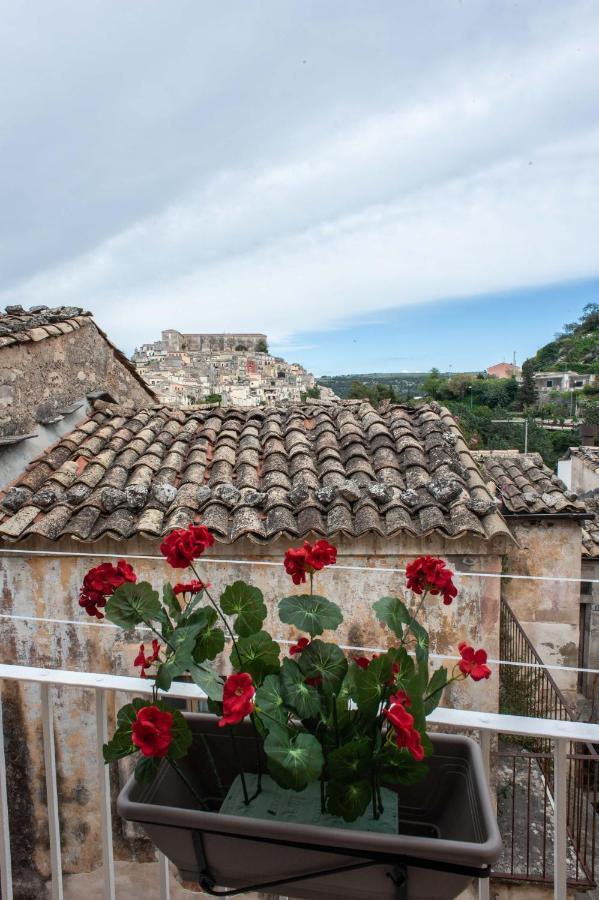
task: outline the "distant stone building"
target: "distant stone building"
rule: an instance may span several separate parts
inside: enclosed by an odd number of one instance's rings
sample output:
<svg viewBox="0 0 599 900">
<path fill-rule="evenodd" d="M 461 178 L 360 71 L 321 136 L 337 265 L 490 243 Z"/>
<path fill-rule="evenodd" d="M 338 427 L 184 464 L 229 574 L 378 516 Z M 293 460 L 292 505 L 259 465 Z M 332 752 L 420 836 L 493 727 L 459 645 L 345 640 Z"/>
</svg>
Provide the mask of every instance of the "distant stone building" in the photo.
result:
<svg viewBox="0 0 599 900">
<path fill-rule="evenodd" d="M 4 484 L 28 461 L 73 428 L 88 413 L 87 398 L 102 395 L 131 410 L 154 401 L 156 397 L 129 361 L 96 325 L 91 314 L 77 307 L 50 308 L 37 305 L 26 312 L 21 306 L 9 306 L 0 316 L 0 485 Z"/>
<path fill-rule="evenodd" d="M 267 334 L 257 333 L 182 333 L 173 329 L 162 331 L 160 344 L 164 345 L 164 349 L 177 351 L 184 350 L 208 353 L 215 353 L 227 351 L 244 350 L 255 352 L 266 352 L 267 342 Z"/>
<path fill-rule="evenodd" d="M 502 362 L 486 368 L 487 373 L 490 377 L 501 378 L 510 378 L 514 377 L 518 379 L 521 377 L 521 368 L 514 364 Z"/>
</svg>

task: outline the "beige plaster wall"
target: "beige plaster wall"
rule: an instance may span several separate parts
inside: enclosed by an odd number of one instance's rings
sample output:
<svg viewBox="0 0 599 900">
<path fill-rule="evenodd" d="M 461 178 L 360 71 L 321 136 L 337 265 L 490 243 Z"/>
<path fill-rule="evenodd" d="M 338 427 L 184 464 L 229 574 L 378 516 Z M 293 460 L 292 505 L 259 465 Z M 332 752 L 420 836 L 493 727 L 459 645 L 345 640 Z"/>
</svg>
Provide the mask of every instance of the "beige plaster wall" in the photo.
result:
<svg viewBox="0 0 599 900">
<path fill-rule="evenodd" d="M 119 674 L 132 674 L 133 653 L 142 636 L 94 623 L 78 606 L 78 591 L 85 571 L 102 560 L 86 558 L 9 557 L 0 555 L 1 613 L 63 620 L 62 624 L 0 618 L 1 662 Z M 385 568 L 403 568 L 408 560 L 425 551 L 444 556 L 456 571 L 500 572 L 501 552 L 485 553 L 486 547 L 475 541 L 446 542 L 431 540 L 424 545 L 409 539 L 391 545 L 375 538 L 347 544 L 340 543 L 339 566 L 318 574 L 315 589 L 341 604 L 345 619 L 340 635 L 347 643 L 375 648 L 388 646 L 392 636 L 373 620 L 371 605 L 382 595 L 403 595 L 404 575 L 381 571 Z M 89 871 L 100 863 L 98 791 L 93 692 L 59 688 L 56 692 L 55 725 L 65 872 Z M 3 689 L 10 781 L 15 787 L 10 806 L 14 834 L 28 833 L 30 842 L 24 847 L 15 841 L 15 868 L 32 880 L 48 877 L 49 868 L 44 789 L 39 687 L 4 682 Z M 457 577 L 461 593 L 452 606 L 446 608 L 438 598 L 429 598 L 426 614 L 433 652 L 454 655 L 462 638 L 487 647 L 490 657 L 498 656 L 499 578 Z M 269 624 L 275 637 L 295 638 L 294 630 L 280 625 L 276 616 L 276 602 L 281 596 L 302 590 L 294 587 L 282 567 L 200 563 L 200 573 L 212 582 L 217 593 L 238 577 L 261 587 L 269 609 Z M 124 544 L 106 541 L 84 546 L 78 542 L 50 544 L 37 540 L 20 549 L 105 553 L 117 553 L 130 558 L 136 554 L 158 554 L 158 544 L 140 540 Z M 497 710 L 498 673 L 482 684 L 466 683 L 450 691 L 446 703 L 469 708 Z M 216 546 L 211 555 L 222 560 L 245 559 L 255 562 L 281 562 L 286 543 L 266 548 L 240 543 L 232 547 Z M 139 577 L 160 586 L 164 579 L 179 580 L 180 572 L 175 573 L 161 560 L 132 560 Z M 115 853 L 122 858 L 148 858 L 148 844 L 126 840 L 116 814 L 114 820 Z M 341 566 L 371 566 L 368 572 L 354 572 Z M 118 788 L 113 771 L 113 789 Z"/>
<path fill-rule="evenodd" d="M 532 581 L 503 578 L 502 583 L 503 594 L 544 663 L 576 667 L 578 662 L 580 586 L 578 582 Z M 506 555 L 504 569 L 505 574 L 548 576 L 562 576 L 579 580 L 581 573 L 581 528 L 579 522 L 571 520 L 515 522 L 512 518 L 509 525 L 519 544 Z M 577 673 L 551 672 L 558 685 L 572 702 L 576 698 Z"/>
<path fill-rule="evenodd" d="M 0 435 L 19 434 L 36 431 L 36 417 L 48 418 L 55 410 L 66 407 L 96 390 L 107 390 L 120 403 L 129 403 L 135 406 L 154 401 L 151 395 L 116 357 L 113 351 L 90 320 L 77 330 L 58 336 L 48 337 L 40 341 L 11 345 L 0 350 Z"/>
</svg>

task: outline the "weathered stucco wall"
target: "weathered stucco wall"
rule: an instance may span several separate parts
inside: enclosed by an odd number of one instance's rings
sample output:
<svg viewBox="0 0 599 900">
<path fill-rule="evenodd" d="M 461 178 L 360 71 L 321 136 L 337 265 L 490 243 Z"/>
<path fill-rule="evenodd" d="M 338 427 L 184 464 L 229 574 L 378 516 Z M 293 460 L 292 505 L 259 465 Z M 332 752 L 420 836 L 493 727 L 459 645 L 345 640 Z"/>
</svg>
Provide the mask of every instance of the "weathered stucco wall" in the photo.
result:
<svg viewBox="0 0 599 900">
<path fill-rule="evenodd" d="M 583 590 L 580 595 L 581 631 L 582 650 L 581 657 L 581 668 L 599 669 L 599 585 L 591 582 L 599 580 L 599 559 L 582 559 L 582 566 Z M 587 698 L 593 699 L 599 686 L 599 676 L 583 673 L 581 679 L 581 688 Z"/>
<path fill-rule="evenodd" d="M 106 390 L 120 403 L 129 403 L 135 406 L 154 401 L 152 396 L 117 358 L 114 351 L 90 321 L 77 330 L 38 341 L 11 345 L 0 349 L 0 435 L 21 434 L 35 431 L 36 420 L 49 418 L 57 410 L 67 407 L 93 391 Z"/>
<path fill-rule="evenodd" d="M 0 556 L 1 613 L 64 620 L 62 624 L 0 619 L 2 662 L 132 675 L 132 658 L 141 636 L 93 623 L 78 606 L 78 590 L 85 572 L 101 560 L 69 557 L 58 558 Z M 344 545 L 339 541 L 338 566 L 317 575 L 316 590 L 341 604 L 345 619 L 341 633 L 343 640 L 354 646 L 386 647 L 392 639 L 387 631 L 373 622 L 371 604 L 382 595 L 403 595 L 404 575 L 382 571 L 383 567 L 402 568 L 408 560 L 424 552 L 442 555 L 456 571 L 499 573 L 501 562 L 500 552 L 485 553 L 485 546 L 473 540 L 452 543 L 432 540 L 423 545 L 410 539 L 389 544 L 375 538 Z M 89 871 L 101 864 L 93 692 L 62 689 L 56 691 L 55 725 L 65 872 Z M 33 884 L 49 875 L 39 689 L 35 686 L 21 687 L 5 682 L 3 688 L 9 757 L 9 778 L 24 787 L 11 798 L 11 820 L 15 835 L 25 831 L 30 838 L 26 852 L 16 847 L 15 867 Z M 429 598 L 425 615 L 432 639 L 431 652 L 454 655 L 460 639 L 487 647 L 490 656 L 497 657 L 500 583 L 498 578 L 457 577 L 460 595 L 449 608 L 437 598 Z M 217 593 L 238 577 L 261 587 L 269 609 L 269 624 L 275 637 L 292 639 L 295 630 L 279 625 L 275 603 L 282 596 L 303 591 L 294 586 L 281 567 L 200 563 L 200 573 L 212 582 Z M 498 672 L 490 680 L 480 684 L 464 683 L 450 690 L 447 703 L 470 708 L 497 710 Z M 218 546 L 210 554 L 221 559 L 248 559 L 255 562 L 280 562 L 287 545 L 280 544 L 265 548 L 239 543 L 232 547 Z M 104 540 L 89 547 L 92 553 L 116 553 L 123 556 L 158 553 L 158 545 L 142 540 L 123 544 Z M 164 579 L 179 580 L 163 560 L 135 560 L 137 575 L 159 586 Z M 127 840 L 117 816 L 113 817 L 116 857 L 148 857 L 148 844 Z M 80 552 L 85 549 L 80 543 L 49 544 L 39 541 L 27 544 L 28 549 Z M 368 572 L 354 572 L 341 566 L 370 566 Z"/>
<path fill-rule="evenodd" d="M 502 580 L 503 594 L 530 640 L 545 663 L 576 667 L 578 660 L 580 586 L 578 582 L 511 580 L 506 578 Z M 519 544 L 506 557 L 504 572 L 516 575 L 561 576 L 579 580 L 581 571 L 581 527 L 578 521 L 559 520 L 555 522 L 529 520 L 520 524 L 511 519 L 510 527 Z M 576 699 L 577 673 L 551 672 L 557 683 L 570 700 Z"/>
</svg>

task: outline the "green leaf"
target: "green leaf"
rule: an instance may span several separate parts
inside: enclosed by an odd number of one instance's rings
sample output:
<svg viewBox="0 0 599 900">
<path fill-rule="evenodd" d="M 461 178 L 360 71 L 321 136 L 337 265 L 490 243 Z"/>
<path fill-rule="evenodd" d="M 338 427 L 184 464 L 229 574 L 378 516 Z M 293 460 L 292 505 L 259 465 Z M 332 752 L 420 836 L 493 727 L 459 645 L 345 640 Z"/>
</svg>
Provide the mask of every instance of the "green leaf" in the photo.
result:
<svg viewBox="0 0 599 900">
<path fill-rule="evenodd" d="M 279 660 L 280 647 L 266 631 L 260 631 L 247 637 L 242 637 L 237 640 L 237 647 L 234 646 L 231 655 L 231 662 L 235 670 L 249 672 L 256 684 L 260 684 L 266 675 L 278 672 L 280 667 Z"/>
<path fill-rule="evenodd" d="M 175 622 L 179 620 L 181 613 L 181 608 L 172 586 L 170 583 L 165 583 L 163 587 L 163 604 L 166 608 L 168 612 Z"/>
<path fill-rule="evenodd" d="M 443 694 L 443 690 L 447 682 L 447 669 L 444 667 L 439 667 L 433 674 L 426 688 L 426 694 L 428 697 L 424 704 L 424 708 L 425 716 L 428 716 L 439 704 Z"/>
<path fill-rule="evenodd" d="M 192 733 L 186 720 L 180 711 L 164 705 L 163 707 L 173 714 L 173 722 L 171 730 L 173 739 L 169 747 L 167 755 L 172 759 L 176 759 L 185 756 L 193 740 Z"/>
<path fill-rule="evenodd" d="M 247 637 L 259 632 L 267 615 L 267 611 L 262 592 L 257 588 L 239 580 L 226 588 L 220 598 L 220 605 L 223 612 L 227 615 L 237 615 L 233 628 L 240 637 Z"/>
<path fill-rule="evenodd" d="M 107 619 L 118 626 L 125 628 L 131 628 L 143 622 L 159 619 L 162 611 L 158 593 L 152 589 L 151 585 L 147 582 L 131 583 L 127 582 L 119 587 L 107 601 L 105 611 Z"/>
<path fill-rule="evenodd" d="M 262 711 L 266 714 L 260 718 L 266 730 L 269 731 L 278 723 L 282 726 L 286 726 L 288 718 L 288 712 L 285 708 L 282 692 L 280 677 L 274 674 L 266 676 L 262 685 L 256 689 L 255 701 L 258 718 Z M 273 718 L 276 722 L 272 722 Z"/>
<path fill-rule="evenodd" d="M 415 652 L 419 664 L 423 666 L 428 665 L 428 633 L 419 623 L 413 620 L 413 615 L 399 598 L 384 597 L 372 604 L 377 618 L 389 627 L 400 640 L 405 640 L 410 632 L 416 640 Z M 403 626 L 409 626 L 405 632 Z"/>
<path fill-rule="evenodd" d="M 269 734 L 264 743 L 264 749 L 269 762 L 274 764 L 271 771 L 275 780 L 282 776 L 286 782 L 285 786 L 300 792 L 309 783 L 317 780 L 321 773 L 324 761 L 321 745 L 313 735 L 305 733 L 299 733 L 294 736 L 275 728 Z"/>
<path fill-rule="evenodd" d="M 285 703 L 296 711 L 300 719 L 310 719 L 319 715 L 321 708 L 319 692 L 313 687 L 305 683 L 305 676 L 295 661 L 287 658 L 283 660 L 280 678 L 282 696 Z"/>
<path fill-rule="evenodd" d="M 279 618 L 283 623 L 293 625 L 299 629 L 308 633 L 311 637 L 322 634 L 324 630 L 335 630 L 343 620 L 343 615 L 338 605 L 321 596 L 320 595 L 296 595 L 283 598 L 278 604 Z"/>
<path fill-rule="evenodd" d="M 373 751 L 371 739 L 364 737 L 354 739 L 331 751 L 327 758 L 327 767 L 331 777 L 335 782 L 352 783 L 369 775 L 373 761 Z"/>
<path fill-rule="evenodd" d="M 198 623 L 193 625 L 178 627 L 170 637 L 169 642 L 174 651 L 160 666 L 155 681 L 157 687 L 165 692 L 169 690 L 173 679 L 185 673 L 193 663 L 193 658 L 192 654 L 198 633 L 201 627 Z"/>
<path fill-rule="evenodd" d="M 135 698 L 133 701 L 120 708 L 117 714 L 117 729 L 121 730 L 125 730 L 128 728 L 131 732 L 131 726 L 137 715 L 138 710 L 150 703 L 146 700 L 139 698 Z"/>
<path fill-rule="evenodd" d="M 213 627 L 201 632 L 197 639 L 193 652 L 193 658 L 197 664 L 209 660 L 213 660 L 223 651 L 225 644 L 225 638 L 224 631 L 218 627 Z"/>
<path fill-rule="evenodd" d="M 127 731 L 123 730 L 117 730 L 112 738 L 108 743 L 103 745 L 103 758 L 106 763 L 115 761 L 137 752 L 138 748 L 132 743 L 131 736 L 131 728 Z"/>
<path fill-rule="evenodd" d="M 389 684 L 392 676 L 392 666 L 398 657 L 398 653 L 394 650 L 373 659 L 366 670 L 356 667 L 354 671 L 354 687 L 352 695 L 356 702 L 360 711 L 368 716 L 376 716 L 379 710 L 379 706 L 391 688 Z"/>
<path fill-rule="evenodd" d="M 154 757 L 148 757 L 142 756 L 136 765 L 134 774 L 137 782 L 142 783 L 151 783 L 154 779 L 158 771 L 161 762 L 160 758 Z"/>
<path fill-rule="evenodd" d="M 192 664 L 188 670 L 194 683 L 204 691 L 210 701 L 218 702 L 222 701 L 223 691 L 223 682 L 213 670 L 204 668 L 203 666 Z M 221 713 L 219 708 L 219 715 Z"/>
<path fill-rule="evenodd" d="M 394 744 L 387 743 L 381 756 L 382 765 L 382 781 L 390 785 L 413 784 L 422 781 L 428 774 L 428 767 L 412 757 L 408 750 L 404 748 L 400 749 Z"/>
<path fill-rule="evenodd" d="M 322 689 L 327 693 L 338 694 L 348 668 L 348 663 L 343 653 L 337 645 L 328 643 L 315 638 L 301 654 L 299 665 L 301 670 L 305 677 L 322 679 Z"/>
<path fill-rule="evenodd" d="M 330 814 L 341 817 L 346 821 L 350 822 L 354 821 L 366 812 L 372 798 L 371 786 L 367 780 L 362 779 L 349 784 L 330 781 L 327 785 L 327 809 Z"/>
</svg>

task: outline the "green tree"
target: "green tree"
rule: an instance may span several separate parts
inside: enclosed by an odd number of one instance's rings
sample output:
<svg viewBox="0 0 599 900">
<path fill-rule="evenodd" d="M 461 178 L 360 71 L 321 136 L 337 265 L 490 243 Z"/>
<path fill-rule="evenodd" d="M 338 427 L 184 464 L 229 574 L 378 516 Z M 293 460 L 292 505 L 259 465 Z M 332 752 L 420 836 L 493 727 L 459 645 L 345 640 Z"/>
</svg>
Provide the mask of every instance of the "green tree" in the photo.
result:
<svg viewBox="0 0 599 900">
<path fill-rule="evenodd" d="M 266 340 L 262 339 L 260 339 L 256 344 L 256 351 L 259 352 L 264 353 L 268 353 L 268 346 Z"/>
<path fill-rule="evenodd" d="M 222 401 L 222 395 L 217 393 L 213 393 L 204 397 L 202 402 L 210 404 L 220 404 Z"/>
<path fill-rule="evenodd" d="M 523 380 L 520 389 L 518 398 L 523 408 L 534 406 L 537 401 L 537 393 L 534 381 L 534 365 L 533 360 L 529 359 L 524 362 L 522 369 L 522 376 Z"/>
</svg>

